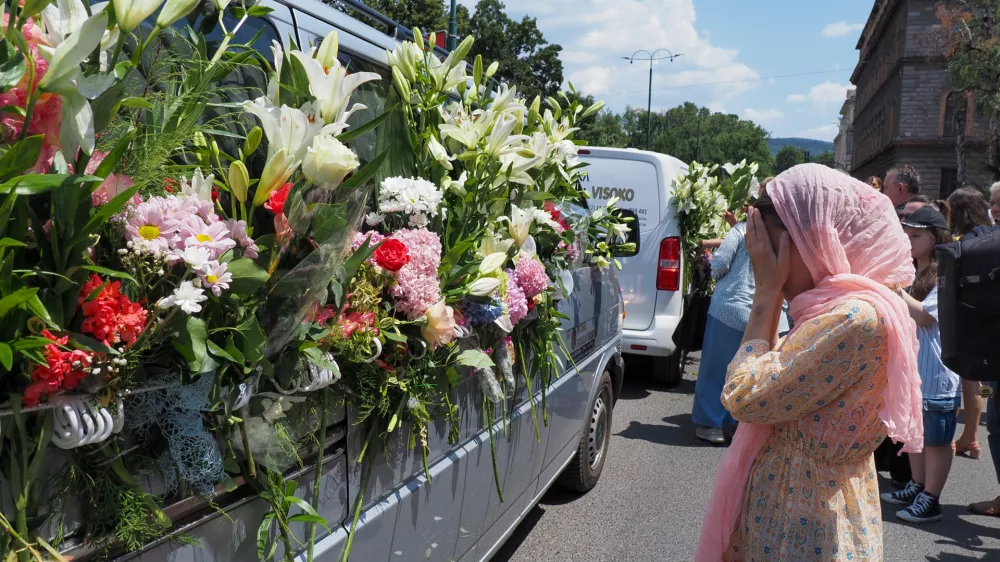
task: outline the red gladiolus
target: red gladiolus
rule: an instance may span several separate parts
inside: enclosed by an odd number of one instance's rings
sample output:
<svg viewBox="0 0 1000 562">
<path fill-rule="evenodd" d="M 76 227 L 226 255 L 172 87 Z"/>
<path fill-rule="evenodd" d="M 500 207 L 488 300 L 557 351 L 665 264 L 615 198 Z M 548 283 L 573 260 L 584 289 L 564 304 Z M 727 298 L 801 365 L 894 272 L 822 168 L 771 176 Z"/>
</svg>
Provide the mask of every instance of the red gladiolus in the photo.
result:
<svg viewBox="0 0 1000 562">
<path fill-rule="evenodd" d="M 272 192 L 269 197 L 267 202 L 263 205 L 265 209 L 269 210 L 276 214 L 283 214 L 284 206 L 291 188 L 293 187 L 293 183 L 286 183 L 280 188 Z"/>
</svg>

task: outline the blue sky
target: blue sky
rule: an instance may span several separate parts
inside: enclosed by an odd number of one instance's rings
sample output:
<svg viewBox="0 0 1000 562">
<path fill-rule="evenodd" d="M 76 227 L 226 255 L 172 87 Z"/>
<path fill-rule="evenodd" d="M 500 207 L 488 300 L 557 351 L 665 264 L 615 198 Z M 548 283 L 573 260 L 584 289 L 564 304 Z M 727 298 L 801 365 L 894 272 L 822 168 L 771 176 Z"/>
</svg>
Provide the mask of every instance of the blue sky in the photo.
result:
<svg viewBox="0 0 1000 562">
<path fill-rule="evenodd" d="M 833 2 L 803 0 L 505 0 L 509 15 L 518 19 L 526 13 L 536 18 L 547 40 L 562 45 L 565 76 L 578 87 L 605 100 L 612 109 L 620 110 L 629 105 L 646 107 L 649 63 L 632 63 L 621 59 L 640 49 L 666 48 L 683 55 L 672 63 L 660 60 L 654 68 L 653 109 L 670 107 L 688 101 L 755 120 L 777 137 L 798 136 L 832 141 L 837 129 L 835 124 L 858 56 L 855 46 L 875 0 L 840 0 Z M 770 77 L 806 73 L 812 74 L 774 79 Z M 475 0 L 459 0 L 472 8 Z"/>
</svg>

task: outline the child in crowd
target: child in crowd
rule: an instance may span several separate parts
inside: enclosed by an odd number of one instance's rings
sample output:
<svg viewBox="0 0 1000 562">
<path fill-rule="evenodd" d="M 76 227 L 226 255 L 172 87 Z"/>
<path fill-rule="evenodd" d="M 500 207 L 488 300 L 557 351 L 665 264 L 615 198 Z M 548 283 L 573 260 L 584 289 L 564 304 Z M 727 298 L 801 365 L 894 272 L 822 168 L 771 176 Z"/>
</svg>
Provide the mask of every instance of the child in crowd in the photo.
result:
<svg viewBox="0 0 1000 562">
<path fill-rule="evenodd" d="M 942 364 L 940 333 L 937 318 L 937 266 L 934 246 L 950 242 L 951 238 L 945 217 L 933 207 L 926 206 L 917 210 L 903 220 L 903 225 L 911 243 L 911 250 L 917 266 L 916 280 L 908 292 L 900 291 L 916 324 L 919 345 L 918 366 L 923 397 L 924 449 L 920 454 L 908 454 L 913 477 L 904 489 L 880 495 L 885 502 L 906 507 L 895 514 L 899 519 L 914 523 L 938 521 L 942 516 L 939 499 L 948 476 L 954 455 L 952 445 L 957 423 L 957 412 L 961 399 L 961 378 Z"/>
</svg>

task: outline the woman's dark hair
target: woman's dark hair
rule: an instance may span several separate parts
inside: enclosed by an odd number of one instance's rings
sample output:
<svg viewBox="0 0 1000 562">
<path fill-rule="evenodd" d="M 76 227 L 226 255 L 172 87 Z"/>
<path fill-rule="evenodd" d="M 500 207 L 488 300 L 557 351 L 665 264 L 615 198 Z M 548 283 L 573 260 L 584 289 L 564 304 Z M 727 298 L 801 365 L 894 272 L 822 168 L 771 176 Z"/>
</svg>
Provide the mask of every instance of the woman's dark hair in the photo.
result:
<svg viewBox="0 0 1000 562">
<path fill-rule="evenodd" d="M 882 191 L 882 180 L 877 176 L 871 176 L 867 179 L 866 183 L 877 190 Z"/>
<path fill-rule="evenodd" d="M 952 233 L 958 236 L 964 236 L 979 226 L 990 226 L 990 219 L 987 211 L 988 203 L 984 195 L 976 189 L 970 188 L 962 188 L 952 193 L 948 200 L 951 209 L 950 222 Z"/>
<path fill-rule="evenodd" d="M 922 302 L 936 285 L 938 278 L 938 267 L 936 259 L 936 253 L 932 249 L 931 256 L 931 260 L 928 266 L 923 269 L 917 271 L 916 278 L 914 283 L 910 290 L 911 296 Z M 949 244 L 952 240 L 951 234 L 946 229 L 934 228 L 932 227 L 928 229 L 934 237 L 934 241 L 935 245 Z"/>
<path fill-rule="evenodd" d="M 783 230 L 787 230 L 775 207 L 773 202 L 766 190 L 763 184 L 760 191 L 760 197 L 754 202 L 753 207 L 759 211 L 763 220 L 770 225 L 778 227 Z"/>
<path fill-rule="evenodd" d="M 930 203 L 934 208 L 944 215 L 945 219 L 950 223 L 951 207 L 947 200 L 936 200 Z"/>
</svg>

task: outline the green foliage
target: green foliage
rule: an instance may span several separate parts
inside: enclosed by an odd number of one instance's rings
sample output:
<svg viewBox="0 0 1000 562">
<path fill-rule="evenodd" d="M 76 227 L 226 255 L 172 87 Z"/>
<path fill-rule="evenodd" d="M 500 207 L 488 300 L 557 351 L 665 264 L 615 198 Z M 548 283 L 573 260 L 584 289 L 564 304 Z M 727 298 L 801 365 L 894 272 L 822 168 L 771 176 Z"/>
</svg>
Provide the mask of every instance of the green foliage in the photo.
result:
<svg viewBox="0 0 1000 562">
<path fill-rule="evenodd" d="M 775 173 L 778 174 L 788 169 L 805 162 L 805 155 L 804 151 L 794 146 L 786 146 L 779 151 L 775 158 Z"/>
<path fill-rule="evenodd" d="M 774 170 L 774 160 L 768 147 L 769 133 L 757 124 L 732 114 L 716 113 L 688 102 L 663 112 L 653 112 L 651 150 L 676 157 L 686 162 L 697 161 L 707 164 L 722 164 L 744 160 L 758 163 L 762 175 L 770 175 Z M 576 137 L 594 146 L 627 147 L 645 148 L 647 132 L 647 112 L 643 109 L 630 107 L 618 115 L 606 109 L 596 120 L 584 123 Z"/>
</svg>

